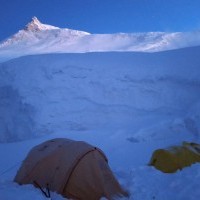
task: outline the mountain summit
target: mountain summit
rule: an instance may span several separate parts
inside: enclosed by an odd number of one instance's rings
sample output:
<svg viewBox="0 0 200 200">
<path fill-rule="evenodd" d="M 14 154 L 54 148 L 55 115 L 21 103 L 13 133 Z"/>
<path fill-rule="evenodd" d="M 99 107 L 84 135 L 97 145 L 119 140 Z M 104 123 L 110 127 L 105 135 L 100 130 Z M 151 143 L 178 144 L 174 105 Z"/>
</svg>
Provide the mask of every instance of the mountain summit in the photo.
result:
<svg viewBox="0 0 200 200">
<path fill-rule="evenodd" d="M 17 33 L 5 40 L 0 43 L 0 62 L 8 60 L 14 58 L 26 55 L 40 54 L 47 53 L 75 53 L 94 52 L 117 51 L 126 51 L 149 52 L 155 52 L 167 50 L 175 49 L 200 45 L 200 31 L 186 33 L 178 32 L 171 33 L 167 32 L 157 32 L 135 33 L 126 33 L 104 34 L 91 34 L 87 32 L 65 28 L 61 28 L 46 24 L 40 22 L 37 17 L 33 17 L 31 21 L 25 26 L 25 28 L 17 32 Z"/>
<path fill-rule="evenodd" d="M 46 30 L 59 29 L 59 28 L 54 26 L 43 24 L 39 21 L 37 17 L 34 16 L 31 21 L 32 22 L 30 22 L 26 25 L 25 30 L 30 31 L 37 31 Z"/>
</svg>

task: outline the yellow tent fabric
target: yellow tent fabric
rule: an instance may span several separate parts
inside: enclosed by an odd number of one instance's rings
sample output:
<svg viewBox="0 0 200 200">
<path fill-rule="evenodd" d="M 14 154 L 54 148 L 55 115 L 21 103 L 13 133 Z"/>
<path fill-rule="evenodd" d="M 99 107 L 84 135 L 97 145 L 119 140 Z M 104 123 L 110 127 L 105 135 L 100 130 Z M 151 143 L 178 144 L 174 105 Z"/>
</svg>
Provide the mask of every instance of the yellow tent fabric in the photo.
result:
<svg viewBox="0 0 200 200">
<path fill-rule="evenodd" d="M 49 189 L 58 193 L 68 198 L 86 200 L 98 200 L 102 197 L 106 197 L 108 199 L 112 199 L 116 196 L 126 196 L 127 194 L 122 188 L 114 176 L 108 165 L 107 158 L 101 150 L 87 143 L 80 141 L 75 141 L 67 139 L 59 138 L 57 139 L 49 140 L 33 148 L 24 161 L 15 178 L 14 181 L 20 184 L 32 184 L 46 188 L 48 183 Z"/>
<path fill-rule="evenodd" d="M 155 151 L 154 152 L 149 163 L 150 166 L 153 166 L 157 169 L 163 172 L 168 173 L 173 173 L 177 171 L 177 170 L 181 170 L 183 168 L 191 165 L 197 162 L 200 162 L 200 145 L 196 143 L 190 142 L 192 143 L 187 142 L 183 142 L 181 146 L 173 146 L 169 148 L 165 149 L 159 149 Z"/>
</svg>

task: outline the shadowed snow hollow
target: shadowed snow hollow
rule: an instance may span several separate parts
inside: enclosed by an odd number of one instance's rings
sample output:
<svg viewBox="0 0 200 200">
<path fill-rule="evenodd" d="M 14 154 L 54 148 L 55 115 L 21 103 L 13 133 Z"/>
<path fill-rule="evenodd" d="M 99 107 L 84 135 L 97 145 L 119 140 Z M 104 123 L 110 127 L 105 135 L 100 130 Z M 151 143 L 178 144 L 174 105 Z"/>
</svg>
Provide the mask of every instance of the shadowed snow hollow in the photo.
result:
<svg viewBox="0 0 200 200">
<path fill-rule="evenodd" d="M 37 135 L 60 131 L 62 132 L 111 129 L 124 132 L 129 140 L 133 142 L 141 140 L 147 140 L 151 138 L 159 139 L 165 137 L 181 137 L 183 140 L 188 134 L 198 138 L 199 130 L 199 121 L 200 117 L 199 113 L 200 87 L 200 73 L 199 69 L 200 61 L 200 48 L 198 47 L 185 49 L 155 53 L 96 53 L 74 54 L 57 54 L 29 56 L 16 59 L 0 64 L 0 86 L 5 94 L 8 91 L 10 95 L 4 95 L 4 100 L 0 99 L 1 118 L 6 115 L 6 120 L 0 121 L 1 141 L 12 140 L 4 137 L 7 126 L 10 130 L 10 135 L 16 134 L 16 141 L 21 133 L 16 131 L 9 123 L 14 118 L 13 114 L 9 115 L 5 113 L 13 113 L 13 109 L 21 116 L 16 123 L 28 126 L 22 132 L 26 129 L 29 138 L 33 133 Z M 5 102 L 9 102 L 13 104 L 5 110 Z M 25 117 L 27 121 L 24 123 Z"/>
<path fill-rule="evenodd" d="M 4 86 L 0 86 L 0 141 L 15 142 L 13 141 L 26 139 L 34 136 L 35 131 L 34 128 L 35 127 L 34 120 L 34 110 L 33 106 L 23 102 L 23 97 L 20 96 L 18 91 L 11 86 L 12 85 L 7 85 L 5 84 Z"/>
</svg>

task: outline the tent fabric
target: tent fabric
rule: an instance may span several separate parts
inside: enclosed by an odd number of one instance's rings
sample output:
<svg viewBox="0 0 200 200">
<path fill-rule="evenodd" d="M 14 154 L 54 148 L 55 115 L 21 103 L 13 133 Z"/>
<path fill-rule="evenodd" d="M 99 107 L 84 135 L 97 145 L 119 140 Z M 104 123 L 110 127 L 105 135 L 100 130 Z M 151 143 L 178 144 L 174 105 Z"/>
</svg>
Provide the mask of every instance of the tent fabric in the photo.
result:
<svg viewBox="0 0 200 200">
<path fill-rule="evenodd" d="M 80 141 L 75 141 L 67 139 L 59 138 L 57 139 L 49 140 L 35 147 L 30 151 L 16 175 L 14 181 L 20 184 L 34 184 L 34 181 L 43 188 L 46 188 L 48 183 L 49 189 L 58 193 L 68 198 L 87 200 L 97 200 L 105 196 L 107 199 L 111 199 L 115 196 L 124 196 L 128 194 L 123 190 L 118 182 L 115 178 L 110 168 L 109 167 L 107 158 L 101 150 L 87 143 Z"/>
<path fill-rule="evenodd" d="M 182 170 L 182 168 L 189 166 L 197 162 L 200 162 L 200 145 L 196 143 L 183 142 L 181 146 L 173 146 L 169 148 L 165 149 L 159 149 L 155 151 L 154 152 L 149 163 L 150 166 L 154 166 L 157 169 L 163 172 L 168 173 L 173 173 L 177 171 L 178 170 Z"/>
</svg>

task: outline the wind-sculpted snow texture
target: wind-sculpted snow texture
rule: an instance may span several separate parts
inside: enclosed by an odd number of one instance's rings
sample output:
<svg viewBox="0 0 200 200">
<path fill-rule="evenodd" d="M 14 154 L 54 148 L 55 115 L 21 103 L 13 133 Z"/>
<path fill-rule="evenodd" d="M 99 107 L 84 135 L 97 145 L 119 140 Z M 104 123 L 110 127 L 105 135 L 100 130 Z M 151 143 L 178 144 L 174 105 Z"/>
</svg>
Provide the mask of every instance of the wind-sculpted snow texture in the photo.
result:
<svg viewBox="0 0 200 200">
<path fill-rule="evenodd" d="M 29 56 L 16 59 L 0 64 L 0 89 L 5 95 L 0 100 L 1 119 L 0 124 L 0 139 L 2 142 L 23 139 L 20 135 L 28 134 L 24 138 L 50 133 L 75 131 L 82 132 L 92 130 L 109 130 L 123 132 L 129 141 L 134 142 L 173 137 L 183 139 L 189 137 L 198 138 L 199 132 L 200 117 L 199 113 L 200 107 L 199 103 L 200 97 L 200 59 L 200 48 L 198 47 L 155 53 L 96 53 L 74 54 L 56 54 Z M 23 128 L 16 131 L 15 124 L 21 124 Z M 17 120 L 14 125 L 10 125 L 10 120 L 12 122 L 15 114 Z M 5 110 L 5 105 L 11 104 Z M 9 134 L 6 133 L 7 129 L 9 129 Z M 5 121 L 3 116 L 6 116 Z"/>
</svg>

